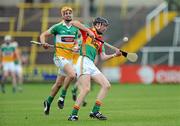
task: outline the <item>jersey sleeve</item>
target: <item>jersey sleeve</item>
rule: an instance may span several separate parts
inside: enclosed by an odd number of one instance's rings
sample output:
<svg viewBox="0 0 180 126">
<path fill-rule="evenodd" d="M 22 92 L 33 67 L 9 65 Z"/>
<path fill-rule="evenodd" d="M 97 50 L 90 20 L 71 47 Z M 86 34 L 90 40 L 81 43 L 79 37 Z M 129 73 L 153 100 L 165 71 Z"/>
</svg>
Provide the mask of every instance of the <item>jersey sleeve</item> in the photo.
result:
<svg viewBox="0 0 180 126">
<path fill-rule="evenodd" d="M 12 44 L 12 47 L 13 45 L 16 49 L 18 46 L 18 44 L 15 40 Z"/>
<path fill-rule="evenodd" d="M 103 43 L 102 48 L 102 52 L 105 53 L 105 48 Z"/>
<path fill-rule="evenodd" d="M 105 49 L 104 44 L 102 44 L 99 49 L 98 52 L 98 54 L 104 53 L 105 51 Z"/>
<path fill-rule="evenodd" d="M 59 24 L 56 24 L 52 26 L 48 29 L 48 32 L 51 34 L 55 34 L 53 35 L 57 34 L 57 25 Z"/>
<path fill-rule="evenodd" d="M 85 31 L 81 30 L 80 31 L 82 36 L 82 40 L 84 41 L 81 42 L 85 42 L 84 39 L 85 41 L 87 37 L 87 33 Z"/>
</svg>

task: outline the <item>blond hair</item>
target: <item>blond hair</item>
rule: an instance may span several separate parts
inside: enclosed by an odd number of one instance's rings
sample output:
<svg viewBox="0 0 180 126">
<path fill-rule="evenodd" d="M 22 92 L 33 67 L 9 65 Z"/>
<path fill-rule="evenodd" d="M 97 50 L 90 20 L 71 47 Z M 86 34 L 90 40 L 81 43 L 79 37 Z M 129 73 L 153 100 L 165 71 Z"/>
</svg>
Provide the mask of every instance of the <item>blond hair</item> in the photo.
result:
<svg viewBox="0 0 180 126">
<path fill-rule="evenodd" d="M 61 13 L 62 17 L 63 16 L 65 11 L 69 10 L 69 11 L 73 12 L 72 8 L 68 6 L 64 6 L 63 8 L 62 6 Z"/>
</svg>

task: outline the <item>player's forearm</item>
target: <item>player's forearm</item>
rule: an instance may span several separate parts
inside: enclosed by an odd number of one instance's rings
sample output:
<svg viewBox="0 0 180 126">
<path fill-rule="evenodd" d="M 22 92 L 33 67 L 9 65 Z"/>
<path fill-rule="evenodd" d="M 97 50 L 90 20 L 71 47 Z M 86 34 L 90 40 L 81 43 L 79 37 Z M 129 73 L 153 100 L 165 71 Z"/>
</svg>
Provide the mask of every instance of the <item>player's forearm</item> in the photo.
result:
<svg viewBox="0 0 180 126">
<path fill-rule="evenodd" d="M 43 32 L 40 36 L 40 41 L 41 43 L 45 43 L 46 39 L 46 38 L 44 33 Z"/>
<path fill-rule="evenodd" d="M 71 24 L 76 27 L 84 31 L 89 33 L 90 32 L 91 32 L 89 29 L 78 21 L 72 21 Z"/>
<path fill-rule="evenodd" d="M 46 31 L 44 32 L 40 35 L 40 42 L 42 43 L 46 43 L 46 37 L 47 37 L 52 34 L 47 33 L 49 32 L 47 31 Z"/>
<path fill-rule="evenodd" d="M 110 55 L 102 54 L 101 53 L 101 58 L 103 61 L 116 57 L 116 53 Z"/>
<path fill-rule="evenodd" d="M 20 53 L 18 49 L 15 50 L 15 54 L 16 56 L 18 61 L 21 62 Z"/>
<path fill-rule="evenodd" d="M 17 55 L 17 58 L 20 63 L 21 61 L 21 55 L 19 50 L 17 48 L 17 53 L 16 51 Z"/>
<path fill-rule="evenodd" d="M 84 31 L 87 31 L 87 28 L 82 24 L 78 21 L 71 21 L 71 25 L 72 25 Z"/>
<path fill-rule="evenodd" d="M 95 38 L 95 34 L 88 28 L 86 27 L 78 21 L 71 21 L 71 25 L 72 25 L 88 33 L 88 34 L 91 38 Z"/>
</svg>

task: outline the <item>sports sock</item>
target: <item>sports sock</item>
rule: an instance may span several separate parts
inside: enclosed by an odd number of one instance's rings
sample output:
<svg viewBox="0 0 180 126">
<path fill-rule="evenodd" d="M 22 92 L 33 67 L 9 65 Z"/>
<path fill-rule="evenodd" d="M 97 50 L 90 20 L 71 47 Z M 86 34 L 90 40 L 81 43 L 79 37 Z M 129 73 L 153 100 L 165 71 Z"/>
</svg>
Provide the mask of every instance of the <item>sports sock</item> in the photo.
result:
<svg viewBox="0 0 180 126">
<path fill-rule="evenodd" d="M 23 90 L 21 86 L 18 86 L 18 91 L 21 92 L 23 91 L 21 90 Z"/>
<path fill-rule="evenodd" d="M 75 105 L 74 104 L 72 114 L 70 115 L 77 115 L 80 108 L 79 106 Z"/>
<path fill-rule="evenodd" d="M 77 90 L 77 86 L 73 86 L 72 90 L 72 94 L 75 95 L 76 95 Z"/>
<path fill-rule="evenodd" d="M 5 85 L 4 81 L 1 81 L 0 88 L 2 93 L 5 93 Z"/>
<path fill-rule="evenodd" d="M 13 85 L 12 92 L 15 93 L 16 93 L 16 88 L 18 87 L 14 86 Z"/>
<path fill-rule="evenodd" d="M 62 89 L 60 96 L 61 97 L 65 99 L 66 93 L 67 91 L 64 89 Z"/>
<path fill-rule="evenodd" d="M 2 93 L 5 93 L 5 83 L 6 79 L 2 78 L 0 86 L 1 86 L 1 89 Z"/>
<path fill-rule="evenodd" d="M 100 109 L 101 103 L 102 105 L 101 101 L 96 100 L 95 104 L 92 110 L 92 112 L 98 112 Z"/>
<path fill-rule="evenodd" d="M 48 103 L 51 104 L 54 98 L 55 97 L 49 96 L 47 99 Z"/>
<path fill-rule="evenodd" d="M 22 87 L 22 83 L 18 83 L 18 91 L 21 92 L 22 92 L 23 88 Z"/>
</svg>

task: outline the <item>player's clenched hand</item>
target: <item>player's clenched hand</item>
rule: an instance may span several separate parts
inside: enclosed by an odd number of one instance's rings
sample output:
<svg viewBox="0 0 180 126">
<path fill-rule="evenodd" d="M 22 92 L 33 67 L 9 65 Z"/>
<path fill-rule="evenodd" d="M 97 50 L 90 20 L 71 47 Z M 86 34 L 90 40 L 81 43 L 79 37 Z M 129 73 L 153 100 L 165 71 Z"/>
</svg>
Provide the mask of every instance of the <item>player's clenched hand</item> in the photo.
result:
<svg viewBox="0 0 180 126">
<path fill-rule="evenodd" d="M 78 52 L 80 48 L 77 46 L 75 46 L 72 48 L 73 52 Z"/>
<path fill-rule="evenodd" d="M 45 48 L 43 49 L 47 49 L 51 46 L 47 43 L 42 43 L 42 46 Z"/>
<path fill-rule="evenodd" d="M 118 48 L 116 51 L 116 56 L 121 56 L 122 54 Z"/>
</svg>

